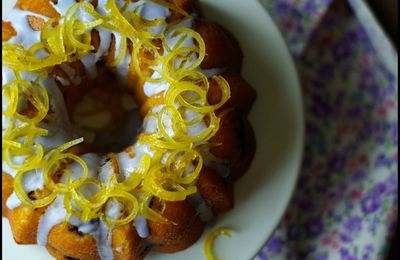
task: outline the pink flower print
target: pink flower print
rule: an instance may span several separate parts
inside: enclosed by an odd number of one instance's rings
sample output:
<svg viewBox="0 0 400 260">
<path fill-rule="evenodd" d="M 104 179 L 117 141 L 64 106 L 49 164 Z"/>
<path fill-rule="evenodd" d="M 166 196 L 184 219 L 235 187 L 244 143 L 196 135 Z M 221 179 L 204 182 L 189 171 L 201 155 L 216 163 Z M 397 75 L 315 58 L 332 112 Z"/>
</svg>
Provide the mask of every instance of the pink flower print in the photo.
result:
<svg viewBox="0 0 400 260">
<path fill-rule="evenodd" d="M 371 59 L 369 55 L 367 54 L 363 54 L 360 60 L 360 67 L 363 68 L 367 68 L 371 66 Z"/>
<path fill-rule="evenodd" d="M 362 192 L 360 190 L 356 189 L 354 190 L 352 190 L 350 194 L 352 200 L 358 200 L 362 198 Z"/>
<path fill-rule="evenodd" d="M 378 114 L 380 117 L 386 117 L 388 114 L 387 109 L 385 107 L 381 107 L 380 109 L 379 107 Z"/>
<path fill-rule="evenodd" d="M 327 246 L 331 244 L 332 240 L 330 237 L 323 237 L 322 240 L 322 245 Z"/>
<path fill-rule="evenodd" d="M 395 161 L 399 160 L 398 159 L 398 150 L 396 150 L 393 154 L 392 159 Z"/>
<path fill-rule="evenodd" d="M 333 207 L 335 204 L 333 200 L 328 200 L 327 202 L 326 200 L 326 204 L 325 202 L 322 207 L 323 207 L 323 211 L 326 212 L 330 211 Z"/>
<path fill-rule="evenodd" d="M 337 236 L 339 234 L 339 230 L 335 228 L 332 230 L 332 235 L 335 236 Z"/>
<path fill-rule="evenodd" d="M 392 99 L 388 99 L 386 102 L 385 107 L 389 109 L 395 108 L 396 106 L 396 102 Z"/>
<path fill-rule="evenodd" d="M 387 217 L 387 221 L 390 223 L 394 222 L 397 219 L 398 215 L 398 209 L 397 207 L 393 207 L 391 211 L 389 213 Z"/>
<path fill-rule="evenodd" d="M 350 171 L 354 172 L 360 165 L 359 161 L 357 160 L 352 160 L 348 162 L 348 167 Z"/>
<path fill-rule="evenodd" d="M 336 241 L 332 241 L 331 244 L 332 249 L 336 250 L 336 251 L 340 249 L 340 244 Z"/>
<path fill-rule="evenodd" d="M 321 39 L 321 44 L 326 47 L 330 47 L 334 45 L 335 41 L 335 39 L 331 36 L 326 36 Z"/>
<path fill-rule="evenodd" d="M 368 155 L 364 154 L 360 156 L 359 160 L 361 164 L 365 164 L 369 163 L 369 159 Z"/>
<path fill-rule="evenodd" d="M 287 20 L 289 21 L 285 21 L 283 24 L 284 29 L 287 31 L 293 31 L 295 27 L 295 24 L 293 20 Z"/>
<path fill-rule="evenodd" d="M 332 248 L 336 250 L 338 250 L 340 248 L 340 244 L 336 241 L 331 238 L 332 237 L 324 236 L 322 239 L 322 245 L 331 247 Z M 339 234 L 339 232 L 336 233 Z"/>
</svg>

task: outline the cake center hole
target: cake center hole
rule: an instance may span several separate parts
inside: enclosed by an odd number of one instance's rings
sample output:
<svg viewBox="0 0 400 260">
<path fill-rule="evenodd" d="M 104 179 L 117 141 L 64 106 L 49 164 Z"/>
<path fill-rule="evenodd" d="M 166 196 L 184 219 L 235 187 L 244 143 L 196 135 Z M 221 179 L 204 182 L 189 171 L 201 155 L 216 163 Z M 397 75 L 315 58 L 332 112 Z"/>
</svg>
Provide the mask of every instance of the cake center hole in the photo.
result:
<svg viewBox="0 0 400 260">
<path fill-rule="evenodd" d="M 139 114 L 139 107 L 131 92 L 130 92 L 125 84 L 118 80 L 116 75 L 106 70 L 104 73 L 100 73 L 95 79 L 85 79 L 78 86 L 74 86 L 72 91 L 69 91 L 65 97 L 68 111 L 71 122 L 82 131 L 85 138 L 85 143 L 89 144 L 97 153 L 101 153 L 120 152 L 128 146 L 133 144 L 141 128 L 142 120 Z"/>
</svg>

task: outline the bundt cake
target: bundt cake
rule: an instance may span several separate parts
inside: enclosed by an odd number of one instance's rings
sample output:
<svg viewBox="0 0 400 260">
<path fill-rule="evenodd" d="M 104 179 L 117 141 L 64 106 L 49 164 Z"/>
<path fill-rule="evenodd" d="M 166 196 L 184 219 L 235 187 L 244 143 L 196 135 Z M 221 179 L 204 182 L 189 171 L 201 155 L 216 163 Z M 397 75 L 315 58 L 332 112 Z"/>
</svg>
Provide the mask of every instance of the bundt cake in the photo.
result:
<svg viewBox="0 0 400 260">
<path fill-rule="evenodd" d="M 224 28 L 203 18 L 196 0 L 18 0 L 15 6 L 2 22 L 3 93 L 2 104 L 2 213 L 9 221 L 15 241 L 19 244 L 38 244 L 46 247 L 49 253 L 57 259 L 143 259 L 149 251 L 171 253 L 183 250 L 195 243 L 202 234 L 207 222 L 218 214 L 228 212 L 234 205 L 233 190 L 235 181 L 248 170 L 255 151 L 255 138 L 247 116 L 256 97 L 255 91 L 240 76 L 242 52 L 235 38 Z"/>
</svg>

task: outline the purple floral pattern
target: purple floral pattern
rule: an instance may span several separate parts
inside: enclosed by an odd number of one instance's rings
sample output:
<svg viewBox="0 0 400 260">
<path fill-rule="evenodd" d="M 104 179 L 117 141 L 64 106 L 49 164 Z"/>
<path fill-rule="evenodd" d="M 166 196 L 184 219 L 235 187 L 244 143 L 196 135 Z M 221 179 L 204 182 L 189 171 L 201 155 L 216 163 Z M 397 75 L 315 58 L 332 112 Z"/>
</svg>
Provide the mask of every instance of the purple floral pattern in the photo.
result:
<svg viewBox="0 0 400 260">
<path fill-rule="evenodd" d="M 387 242 L 398 220 L 398 94 L 397 53 L 370 15 L 362 0 L 303 0 L 261 0 L 260 2 L 269 10 L 282 32 L 295 59 L 303 88 L 306 116 L 306 137 L 305 156 L 298 186 L 284 218 L 266 245 L 259 253 L 257 259 L 383 259 L 387 250 Z"/>
</svg>

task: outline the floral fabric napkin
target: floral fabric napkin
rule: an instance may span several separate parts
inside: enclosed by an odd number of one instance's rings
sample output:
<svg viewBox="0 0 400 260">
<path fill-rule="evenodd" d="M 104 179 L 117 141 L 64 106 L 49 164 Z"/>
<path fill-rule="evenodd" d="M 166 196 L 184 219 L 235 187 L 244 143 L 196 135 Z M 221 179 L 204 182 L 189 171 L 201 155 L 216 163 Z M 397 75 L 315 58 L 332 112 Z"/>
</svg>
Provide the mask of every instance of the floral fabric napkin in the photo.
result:
<svg viewBox="0 0 400 260">
<path fill-rule="evenodd" d="M 375 259 L 383 259 L 386 255 L 390 240 L 398 219 L 398 71 L 398 54 L 374 18 L 366 4 L 361 0 L 259 0 L 272 16 L 282 32 L 295 59 L 301 82 L 304 97 L 306 118 L 306 138 L 305 157 L 297 188 L 285 215 L 278 227 L 256 259 Z"/>
</svg>

